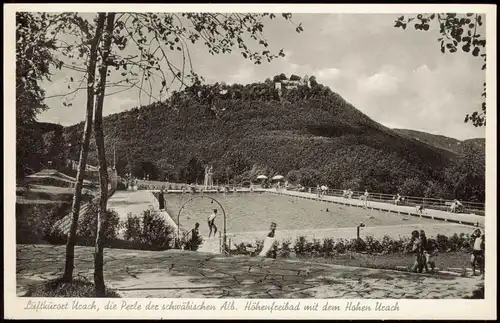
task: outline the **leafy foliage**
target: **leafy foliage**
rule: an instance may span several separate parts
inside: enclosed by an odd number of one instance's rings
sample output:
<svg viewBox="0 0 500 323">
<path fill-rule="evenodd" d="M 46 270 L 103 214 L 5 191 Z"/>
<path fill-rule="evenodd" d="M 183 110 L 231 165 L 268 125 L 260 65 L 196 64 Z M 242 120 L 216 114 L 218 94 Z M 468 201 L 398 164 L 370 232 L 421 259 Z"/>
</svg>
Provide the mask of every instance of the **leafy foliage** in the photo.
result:
<svg viewBox="0 0 500 323">
<path fill-rule="evenodd" d="M 380 240 L 368 235 L 365 239 L 344 239 L 326 238 L 321 240 L 317 239 L 309 240 L 305 237 L 298 237 L 292 247 L 289 240 L 282 241 L 278 247 L 278 256 L 285 258 L 289 257 L 292 250 L 294 251 L 296 256 L 321 257 L 334 257 L 349 252 L 373 254 L 394 254 L 407 253 L 411 248 L 411 240 L 409 236 L 394 238 L 386 235 Z M 429 248 L 438 250 L 440 252 L 452 252 L 459 251 L 470 252 L 472 246 L 470 236 L 462 233 L 459 235 L 456 233 L 450 237 L 438 234 L 435 238 L 428 238 L 428 244 Z M 247 247 L 258 246 L 261 241 L 257 241 L 253 244 L 242 242 L 236 247 L 236 254 L 248 254 Z"/>
<path fill-rule="evenodd" d="M 454 53 L 460 50 L 466 53 L 470 53 L 475 57 L 480 57 L 485 61 L 481 70 L 486 70 L 486 42 L 485 33 L 481 27 L 484 23 L 484 16 L 480 14 L 476 13 L 459 14 L 455 13 L 434 13 L 430 14 L 420 14 L 406 18 L 402 16 L 395 21 L 395 27 L 406 29 L 408 25 L 413 24 L 415 30 L 427 31 L 430 30 L 432 24 L 438 25 L 441 36 L 437 39 L 440 43 L 441 53 Z M 466 115 L 465 122 L 471 122 L 474 126 L 479 127 L 486 125 L 486 83 L 483 83 L 484 89 L 482 94 L 483 100 L 480 110 Z"/>
<path fill-rule="evenodd" d="M 79 216 L 78 230 L 77 234 L 82 242 L 86 245 L 94 245 L 96 240 L 97 228 L 98 212 L 99 204 L 95 201 L 90 202 L 86 211 Z M 117 238 L 120 227 L 121 227 L 119 215 L 114 211 L 108 209 L 106 216 L 107 220 L 104 224 L 104 234 L 105 240 L 113 240 Z"/>
<path fill-rule="evenodd" d="M 151 209 L 147 209 L 142 212 L 141 216 L 129 214 L 124 224 L 124 234 L 127 241 L 137 242 L 146 245 L 155 250 L 164 250 L 169 249 L 173 238 L 173 230 L 158 211 Z"/>
<path fill-rule="evenodd" d="M 45 92 L 40 86 L 40 82 L 50 77 L 50 67 L 55 63 L 51 51 L 56 48 L 54 42 L 46 36 L 45 31 L 49 25 L 44 16 L 28 12 L 17 12 L 16 17 L 16 151 L 16 164 L 17 176 L 21 178 L 40 169 L 40 162 L 43 158 L 43 143 L 40 132 L 34 131 L 37 114 L 49 108 L 44 104 Z"/>
<path fill-rule="evenodd" d="M 25 205 L 19 204 L 16 205 L 16 243 L 23 244 L 27 243 L 32 244 L 46 243 L 53 244 L 64 244 L 66 240 L 66 236 L 59 228 L 55 226 L 56 221 L 65 216 L 64 212 L 67 208 L 62 204 L 55 203 L 53 204 L 29 204 Z"/>
</svg>

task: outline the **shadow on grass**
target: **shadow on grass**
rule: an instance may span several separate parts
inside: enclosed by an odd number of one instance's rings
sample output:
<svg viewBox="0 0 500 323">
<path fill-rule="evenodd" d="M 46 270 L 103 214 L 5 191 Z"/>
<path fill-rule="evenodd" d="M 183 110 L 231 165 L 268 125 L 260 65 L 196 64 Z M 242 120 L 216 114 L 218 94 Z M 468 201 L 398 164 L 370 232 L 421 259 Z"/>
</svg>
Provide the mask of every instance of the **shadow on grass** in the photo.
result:
<svg viewBox="0 0 500 323">
<path fill-rule="evenodd" d="M 47 281 L 41 284 L 33 285 L 29 287 L 26 293 L 23 297 L 58 297 L 65 298 L 63 297 L 72 298 L 92 298 L 96 297 L 95 286 L 92 282 L 82 279 L 73 279 L 73 281 L 68 283 L 59 278 L 58 279 Z M 120 298 L 119 294 L 114 290 L 107 288 L 104 297 L 111 298 Z"/>
</svg>

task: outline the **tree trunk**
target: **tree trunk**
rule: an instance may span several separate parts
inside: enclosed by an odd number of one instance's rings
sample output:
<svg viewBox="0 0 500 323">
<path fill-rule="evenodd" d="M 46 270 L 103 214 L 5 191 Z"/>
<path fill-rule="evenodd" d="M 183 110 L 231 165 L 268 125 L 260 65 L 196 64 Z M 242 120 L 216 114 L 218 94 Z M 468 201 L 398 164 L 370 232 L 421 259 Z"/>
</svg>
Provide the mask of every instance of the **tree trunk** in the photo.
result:
<svg viewBox="0 0 500 323">
<path fill-rule="evenodd" d="M 104 248 L 103 244 L 105 239 L 105 230 L 107 222 L 108 177 L 104 143 L 103 122 L 103 116 L 102 116 L 109 56 L 114 26 L 115 13 L 108 13 L 106 21 L 106 29 L 104 37 L 104 41 L 102 51 L 102 61 L 99 70 L 99 81 L 95 111 L 94 123 L 94 133 L 97 149 L 99 164 L 100 194 L 100 199 L 98 212 L 97 231 L 95 246 L 94 261 L 94 279 L 96 296 L 101 297 L 105 297 L 105 288 L 103 270 L 103 252 Z"/>
<path fill-rule="evenodd" d="M 97 57 L 97 48 L 103 31 L 105 19 L 105 14 L 99 15 L 96 32 L 91 44 L 89 59 L 87 70 L 87 97 L 86 116 L 83 137 L 83 142 L 81 148 L 77 175 L 72 206 L 72 217 L 70 229 L 68 233 L 66 249 L 66 256 L 65 269 L 63 279 L 69 282 L 72 278 L 74 266 L 74 249 L 76 242 L 76 238 L 81 199 L 81 195 L 83 184 L 92 128 L 94 101 L 94 87 Z"/>
</svg>

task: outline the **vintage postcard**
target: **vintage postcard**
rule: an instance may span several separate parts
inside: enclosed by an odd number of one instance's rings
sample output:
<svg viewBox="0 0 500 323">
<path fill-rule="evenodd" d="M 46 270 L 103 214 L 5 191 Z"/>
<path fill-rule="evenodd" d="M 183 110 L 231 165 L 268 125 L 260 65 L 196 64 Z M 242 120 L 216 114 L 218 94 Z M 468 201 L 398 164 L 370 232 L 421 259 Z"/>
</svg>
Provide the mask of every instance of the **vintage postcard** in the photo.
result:
<svg viewBox="0 0 500 323">
<path fill-rule="evenodd" d="M 492 5 L 297 5 L 7 4 L 4 8 L 4 179 L 4 282 L 5 318 L 111 318 L 357 319 L 496 319 L 496 7 Z"/>
</svg>

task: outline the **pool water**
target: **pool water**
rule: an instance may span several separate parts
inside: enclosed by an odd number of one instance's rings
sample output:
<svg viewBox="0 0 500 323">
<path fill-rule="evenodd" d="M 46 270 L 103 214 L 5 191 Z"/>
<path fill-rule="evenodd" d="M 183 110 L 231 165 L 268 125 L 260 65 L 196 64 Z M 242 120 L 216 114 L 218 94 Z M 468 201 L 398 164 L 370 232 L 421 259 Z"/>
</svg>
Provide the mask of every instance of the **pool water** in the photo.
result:
<svg viewBox="0 0 500 323">
<path fill-rule="evenodd" d="M 435 224 L 436 220 L 407 216 L 403 222 L 401 215 L 393 213 L 356 207 L 305 199 L 289 196 L 277 195 L 263 192 L 256 193 L 212 193 L 204 196 L 198 195 L 174 193 L 165 194 L 166 206 L 168 212 L 176 223 L 179 211 L 186 202 L 179 217 L 180 227 L 184 229 L 191 229 L 198 221 L 202 230 L 207 231 L 207 219 L 214 209 L 219 210 L 215 223 L 219 230 L 223 230 L 223 213 L 219 205 L 208 197 L 215 199 L 225 208 L 227 231 L 232 233 L 264 231 L 269 229 L 271 222 L 276 222 L 279 230 L 326 229 L 355 227 L 361 222 L 370 227 L 409 224 Z"/>
</svg>

